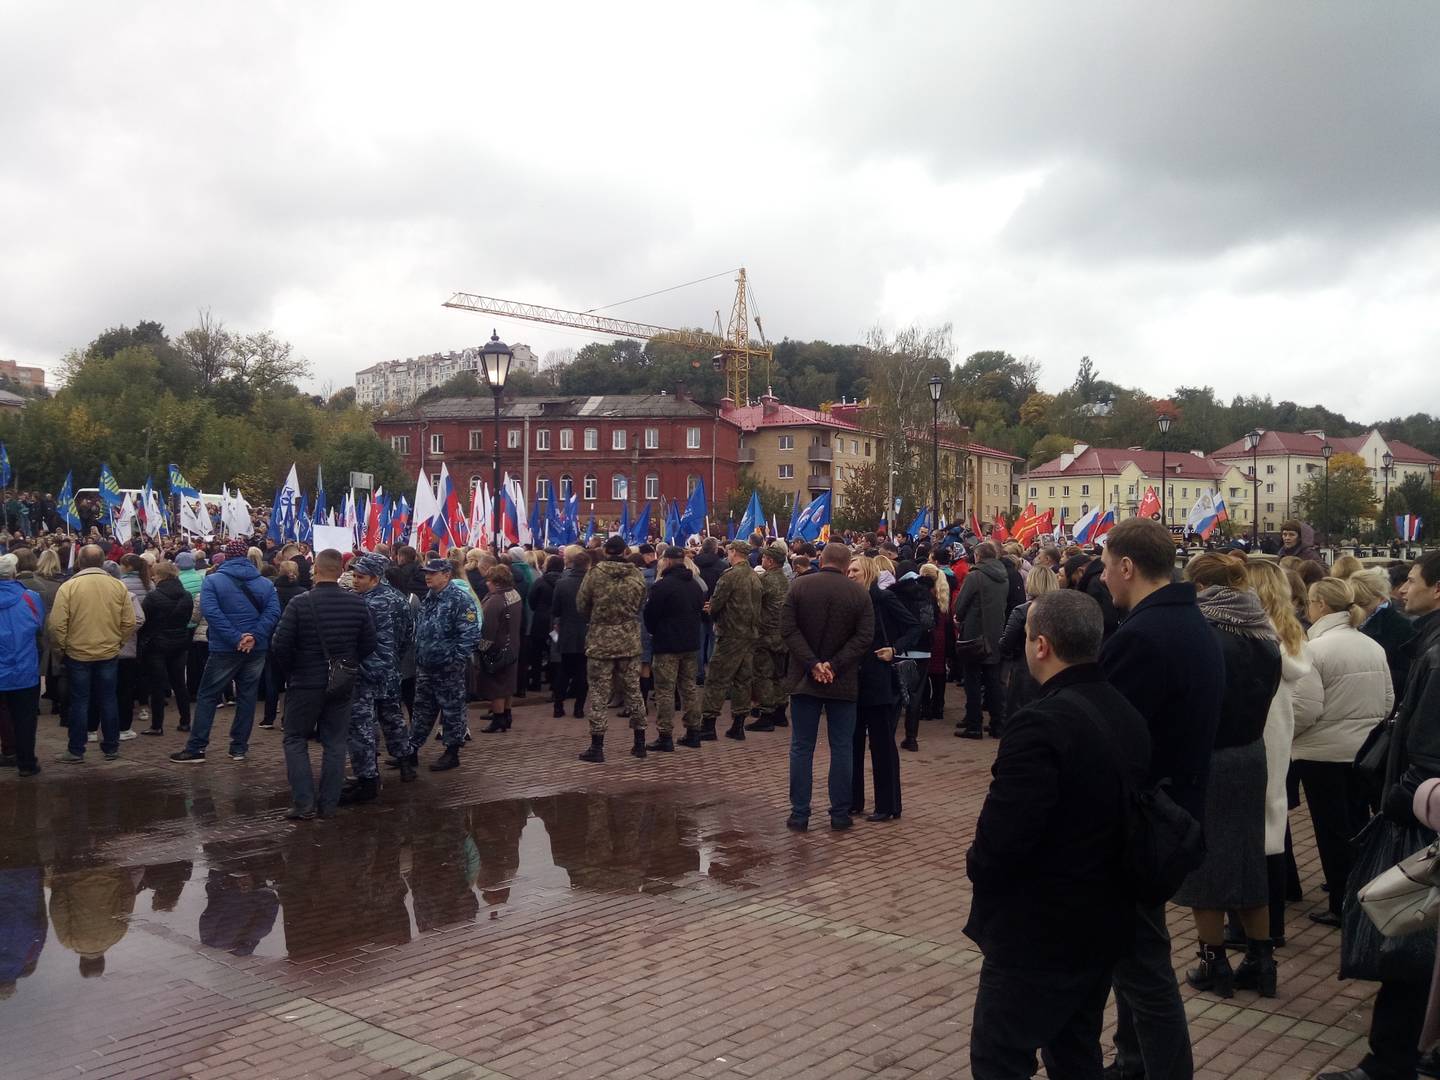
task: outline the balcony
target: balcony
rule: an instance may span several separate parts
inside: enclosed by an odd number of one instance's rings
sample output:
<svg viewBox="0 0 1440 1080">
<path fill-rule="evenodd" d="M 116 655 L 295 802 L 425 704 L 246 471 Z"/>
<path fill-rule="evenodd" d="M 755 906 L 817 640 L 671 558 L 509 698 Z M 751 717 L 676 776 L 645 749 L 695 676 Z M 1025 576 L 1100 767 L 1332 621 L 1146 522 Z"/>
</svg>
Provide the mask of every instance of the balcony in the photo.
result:
<svg viewBox="0 0 1440 1080">
<path fill-rule="evenodd" d="M 833 450 L 830 446 L 810 445 L 807 450 L 807 460 L 811 462 L 831 462 L 833 459 Z"/>
<path fill-rule="evenodd" d="M 756 460 L 756 451 L 754 448 L 742 447 L 737 451 L 737 462 L 741 464 L 753 464 Z"/>
<path fill-rule="evenodd" d="M 830 490 L 832 486 L 832 479 L 829 475 L 811 474 L 807 479 L 807 489 L 813 491 L 823 491 Z"/>
</svg>

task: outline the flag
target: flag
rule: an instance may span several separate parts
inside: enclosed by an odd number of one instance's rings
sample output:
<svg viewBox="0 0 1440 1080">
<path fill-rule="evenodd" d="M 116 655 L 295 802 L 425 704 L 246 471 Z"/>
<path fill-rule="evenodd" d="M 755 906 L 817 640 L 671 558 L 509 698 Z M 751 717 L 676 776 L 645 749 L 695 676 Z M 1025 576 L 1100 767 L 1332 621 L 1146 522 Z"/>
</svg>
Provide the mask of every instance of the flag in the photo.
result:
<svg viewBox="0 0 1440 1080">
<path fill-rule="evenodd" d="M 1217 514 L 1217 522 L 1223 522 L 1228 521 L 1230 517 L 1227 506 L 1222 495 L 1217 490 L 1215 496 L 1215 506 Z"/>
<path fill-rule="evenodd" d="M 1148 485 L 1138 508 L 1138 516 L 1145 518 L 1153 518 L 1160 514 L 1161 510 L 1160 500 L 1153 487 Z"/>
<path fill-rule="evenodd" d="M 592 509 L 584 536 L 584 543 L 588 545 L 589 541 L 593 538 L 596 530 L 596 524 L 592 506 Z"/>
<path fill-rule="evenodd" d="M 647 502 L 636 519 L 627 538 L 627 542 L 634 546 L 638 546 L 648 541 L 651 512 L 651 504 Z"/>
<path fill-rule="evenodd" d="M 426 553 L 430 545 L 431 538 L 431 523 L 439 507 L 429 479 L 422 469 L 418 474 L 414 500 L 410 507 L 410 516 L 409 543 L 422 555 Z"/>
<path fill-rule="evenodd" d="M 1101 509 L 1097 506 L 1086 514 L 1075 524 L 1073 538 L 1076 544 L 1084 545 L 1091 542 L 1094 536 L 1095 529 L 1099 522 L 1102 515 Z"/>
<path fill-rule="evenodd" d="M 575 544 L 579 537 L 578 500 L 578 495 L 572 493 L 566 501 L 565 521 L 566 525 L 565 535 L 560 542 L 568 544 Z"/>
<path fill-rule="evenodd" d="M 1065 507 L 1061 508 L 1059 521 L 1055 526 L 1051 535 L 1054 541 L 1058 543 L 1063 537 L 1065 526 Z"/>
<path fill-rule="evenodd" d="M 4 443 L 0 441 L 0 488 L 9 488 L 12 477 L 12 470 L 6 447 Z"/>
<path fill-rule="evenodd" d="M 798 492 L 794 497 L 792 503 L 792 511 L 789 524 L 785 536 L 786 541 L 794 539 L 797 533 L 798 520 L 801 512 L 799 506 Z"/>
<path fill-rule="evenodd" d="M 313 543 L 313 531 L 314 519 L 308 508 L 308 497 L 302 493 L 300 499 L 299 507 L 296 516 L 296 537 L 298 541 L 306 543 Z"/>
<path fill-rule="evenodd" d="M 73 491 L 72 474 L 68 471 L 65 480 L 57 499 L 57 510 L 67 527 L 71 529 L 79 529 L 81 525 Z"/>
<path fill-rule="evenodd" d="M 249 537 L 253 531 L 249 505 L 244 499 L 237 487 L 233 496 L 229 494 L 228 489 L 222 488 L 225 492 L 222 501 L 221 517 L 224 528 L 233 537 Z"/>
<path fill-rule="evenodd" d="M 665 543 L 670 544 L 678 544 L 682 542 L 682 535 L 681 514 L 678 501 L 670 500 L 667 505 L 665 526 L 663 536 Z"/>
<path fill-rule="evenodd" d="M 732 512 L 727 520 L 727 540 L 734 540 L 737 535 L 735 523 Z"/>
<path fill-rule="evenodd" d="M 390 517 L 388 539 L 392 543 L 406 543 L 411 517 L 410 505 L 403 495 L 393 509 Z"/>
<path fill-rule="evenodd" d="M 757 488 L 752 490 L 749 502 L 736 530 L 736 535 L 747 539 L 757 530 L 764 530 L 764 517 Z"/>
<path fill-rule="evenodd" d="M 476 485 L 473 499 L 469 530 L 472 545 L 487 547 L 493 542 L 493 498 L 488 486 L 483 481 Z"/>
<path fill-rule="evenodd" d="M 530 544 L 538 546 L 543 546 L 542 540 L 544 535 L 545 527 L 541 518 L 540 503 L 538 499 L 537 502 L 531 506 L 528 517 L 528 527 L 530 534 Z"/>
<path fill-rule="evenodd" d="M 515 500 L 515 485 L 507 476 L 502 483 L 497 507 L 498 519 L 495 528 L 506 545 L 518 544 L 520 540 L 521 519 L 519 506 Z"/>
<path fill-rule="evenodd" d="M 124 496 L 113 474 L 106 463 L 101 464 L 98 492 L 101 498 L 112 515 L 115 509 L 121 506 L 124 501 Z"/>
<path fill-rule="evenodd" d="M 796 533 L 799 538 L 812 542 L 828 534 L 828 529 L 831 518 L 831 492 L 824 492 L 809 504 L 799 517 L 796 524 Z"/>
<path fill-rule="evenodd" d="M 1118 519 L 1117 509 L 1112 505 L 1099 520 L 1094 531 L 1095 539 L 1098 541 L 1114 528 Z"/>
<path fill-rule="evenodd" d="M 507 491 L 507 503 L 510 512 L 513 512 L 513 531 L 510 527 L 511 522 L 507 519 L 506 524 L 506 534 L 512 545 L 518 544 L 522 545 L 534 543 L 533 533 L 530 527 L 525 496 L 518 479 L 507 476 L 505 484 Z"/>
<path fill-rule="evenodd" d="M 629 544 L 630 521 L 628 501 L 622 504 L 622 511 L 617 532 Z"/>
<path fill-rule="evenodd" d="M 363 539 L 362 550 L 367 551 L 374 551 L 381 541 L 384 512 L 380 490 L 376 489 L 371 496 Z"/>
<path fill-rule="evenodd" d="M 198 498 L 200 494 L 197 488 L 189 484 L 180 471 L 176 464 L 172 463 L 169 466 L 169 486 L 172 495 L 181 495 Z"/>
<path fill-rule="evenodd" d="M 1004 518 L 1001 512 L 997 510 L 992 527 L 991 537 L 996 540 L 1002 543 L 1010 539 L 1011 534 L 1005 523 Z"/>
<path fill-rule="evenodd" d="M 116 539 L 123 544 L 128 544 L 131 540 L 136 513 L 134 503 L 130 494 L 125 494 L 121 506 L 115 517 L 113 526 Z"/>
<path fill-rule="evenodd" d="M 698 477 L 695 489 L 690 495 L 686 509 L 681 519 L 681 526 L 686 535 L 696 534 L 707 535 L 708 513 L 703 477 Z"/>
<path fill-rule="evenodd" d="M 213 525 L 200 498 L 182 495 L 180 499 L 180 525 L 182 530 L 206 539 L 213 538 Z"/>
<path fill-rule="evenodd" d="M 1054 509 L 1050 508 L 1036 518 L 1035 522 L 1036 536 L 1054 532 Z"/>
<path fill-rule="evenodd" d="M 151 479 L 147 478 L 145 486 L 142 492 L 141 521 L 142 532 L 148 537 L 154 538 L 167 531 L 164 515 L 158 494 L 153 488 Z"/>
<path fill-rule="evenodd" d="M 1214 493 L 1210 491 L 1202 491 L 1198 495 L 1187 516 L 1187 529 L 1200 535 L 1202 539 L 1207 539 L 1219 523 L 1214 504 Z"/>
<path fill-rule="evenodd" d="M 983 535 L 981 525 L 976 512 L 973 508 L 970 517 L 969 528 L 972 533 L 977 536 Z"/>
<path fill-rule="evenodd" d="M 918 536 L 918 530 L 922 527 L 929 527 L 929 507 L 923 507 L 919 512 L 911 524 L 906 533 L 913 538 Z"/>
<path fill-rule="evenodd" d="M 300 497 L 300 490 L 296 467 L 293 462 L 279 496 L 281 532 L 284 539 L 299 540 L 298 504 Z M 315 519 L 320 520 L 320 510 L 317 505 Z"/>
<path fill-rule="evenodd" d="M 1423 524 L 1422 516 L 1406 514 L 1407 515 L 1397 515 L 1395 519 L 1395 527 L 1398 538 L 1402 541 L 1413 542 L 1419 540 Z"/>
</svg>

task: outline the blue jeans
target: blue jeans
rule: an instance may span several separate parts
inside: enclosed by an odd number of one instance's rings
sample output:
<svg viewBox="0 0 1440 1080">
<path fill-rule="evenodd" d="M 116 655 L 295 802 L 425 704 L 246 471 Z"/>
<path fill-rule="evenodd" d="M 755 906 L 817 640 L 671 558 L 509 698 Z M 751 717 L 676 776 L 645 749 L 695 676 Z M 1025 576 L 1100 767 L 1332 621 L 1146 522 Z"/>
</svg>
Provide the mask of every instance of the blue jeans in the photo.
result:
<svg viewBox="0 0 1440 1080">
<path fill-rule="evenodd" d="M 69 686 L 68 731 L 68 749 L 71 754 L 83 757 L 86 750 L 91 696 L 97 700 L 100 722 L 100 748 L 105 754 L 118 752 L 119 724 L 117 695 L 118 659 L 99 661 L 80 661 L 66 657 L 65 666 Z"/>
<path fill-rule="evenodd" d="M 825 710 L 830 761 L 828 780 L 829 812 L 832 817 L 849 817 L 851 812 L 853 743 L 857 711 L 856 702 L 831 700 L 797 693 L 791 697 L 791 730 L 789 783 L 793 817 L 807 821 L 810 815 L 813 780 L 813 756 L 817 740 L 821 710 Z"/>
<path fill-rule="evenodd" d="M 236 682 L 236 705 L 230 733 L 230 754 L 246 754 L 253 723 L 259 685 L 265 666 L 267 652 L 211 652 L 208 656 L 198 690 L 191 731 L 185 748 L 192 753 L 203 754 L 207 746 L 217 707 L 229 682 Z"/>
</svg>

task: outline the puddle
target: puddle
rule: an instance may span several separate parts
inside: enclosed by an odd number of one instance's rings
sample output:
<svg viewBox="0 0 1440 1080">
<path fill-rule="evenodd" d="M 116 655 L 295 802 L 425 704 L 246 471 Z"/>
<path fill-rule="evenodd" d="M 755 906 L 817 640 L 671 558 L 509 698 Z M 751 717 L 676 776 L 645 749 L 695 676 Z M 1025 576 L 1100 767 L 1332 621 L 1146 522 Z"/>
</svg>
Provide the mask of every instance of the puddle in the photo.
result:
<svg viewBox="0 0 1440 1080">
<path fill-rule="evenodd" d="M 132 787 L 66 785 L 62 798 L 42 799 L 0 792 L 0 1013 L 27 999 L 35 1006 L 65 1008 L 84 977 L 135 977 L 131 992 L 141 993 L 177 937 L 237 956 L 266 957 L 307 964 L 407 942 L 432 932 L 570 900 L 579 892 L 654 893 L 689 884 L 741 887 L 769 855 L 735 825 L 721 805 L 683 805 L 649 794 L 572 793 L 446 808 L 382 805 L 309 826 L 276 825 L 273 834 L 184 844 L 185 831 L 217 820 L 216 808 L 193 791 L 166 792 L 140 780 Z M 133 847 L 136 833 L 154 832 L 154 850 L 172 854 L 166 861 L 107 863 L 102 853 L 111 839 Z M 272 808 L 267 798 L 257 797 L 251 813 Z"/>
</svg>

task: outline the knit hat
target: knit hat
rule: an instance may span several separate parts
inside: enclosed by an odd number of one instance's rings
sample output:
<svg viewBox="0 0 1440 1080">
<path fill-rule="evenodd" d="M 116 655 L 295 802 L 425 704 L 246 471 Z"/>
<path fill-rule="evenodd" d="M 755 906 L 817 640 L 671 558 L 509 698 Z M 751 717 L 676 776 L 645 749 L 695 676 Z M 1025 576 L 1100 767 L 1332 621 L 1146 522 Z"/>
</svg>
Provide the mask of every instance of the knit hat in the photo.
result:
<svg viewBox="0 0 1440 1080">
<path fill-rule="evenodd" d="M 176 567 L 181 570 L 193 570 L 195 566 L 195 558 L 193 553 L 187 550 L 179 552 L 174 559 Z"/>
<path fill-rule="evenodd" d="M 117 561 L 106 559 L 102 565 L 105 572 L 118 579 L 121 575 L 120 567 Z"/>
<path fill-rule="evenodd" d="M 218 567 L 226 560 L 226 556 L 224 552 L 217 552 L 211 558 L 208 564 L 212 567 Z"/>
<path fill-rule="evenodd" d="M 604 547 L 605 554 L 613 556 L 622 555 L 627 551 L 628 546 L 624 538 L 617 534 L 608 537 L 605 542 Z"/>
<path fill-rule="evenodd" d="M 227 558 L 244 558 L 248 556 L 249 546 L 247 541 L 238 537 L 230 540 L 227 544 L 224 552 Z"/>
<path fill-rule="evenodd" d="M 356 559 L 350 569 L 354 572 L 375 577 L 383 577 L 390 568 L 390 560 L 383 555 L 376 553 L 366 553 Z"/>
<path fill-rule="evenodd" d="M 16 575 L 18 564 L 18 557 L 10 552 L 0 557 L 0 580 L 14 579 Z"/>
</svg>

